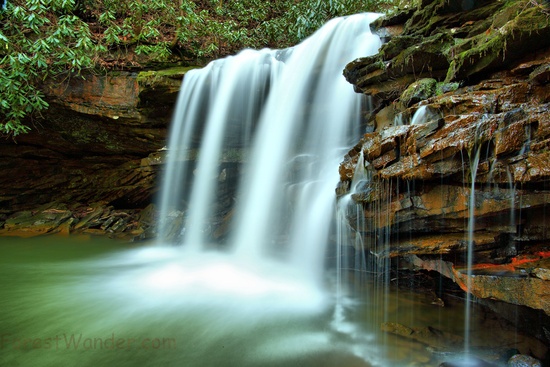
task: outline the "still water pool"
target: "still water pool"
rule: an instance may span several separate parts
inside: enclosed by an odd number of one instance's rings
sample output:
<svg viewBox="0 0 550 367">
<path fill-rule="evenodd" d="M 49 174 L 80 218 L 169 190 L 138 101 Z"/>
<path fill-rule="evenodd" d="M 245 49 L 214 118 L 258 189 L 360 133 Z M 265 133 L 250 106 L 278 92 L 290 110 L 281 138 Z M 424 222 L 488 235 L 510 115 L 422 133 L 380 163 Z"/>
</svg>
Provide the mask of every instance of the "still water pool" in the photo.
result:
<svg viewBox="0 0 550 367">
<path fill-rule="evenodd" d="M 324 290 L 304 284 L 295 278 L 291 271 L 277 264 L 248 264 L 221 254 L 187 254 L 176 248 L 123 244 L 102 239 L 43 237 L 34 239 L 0 238 L 0 366 L 347 366 L 436 366 L 441 362 L 437 357 L 449 358 L 449 354 L 437 353 L 425 343 L 381 332 L 381 324 L 391 322 L 418 328 L 430 328 L 440 333 L 451 333 L 460 339 L 463 326 L 463 307 L 459 304 L 434 305 L 431 298 L 391 287 L 374 288 L 356 281 L 356 275 L 346 276 L 346 290 L 337 298 L 329 280 Z M 478 345 L 519 348 L 526 352 L 535 345 L 532 340 L 520 335 L 490 314 L 474 311 L 473 342 Z"/>
</svg>

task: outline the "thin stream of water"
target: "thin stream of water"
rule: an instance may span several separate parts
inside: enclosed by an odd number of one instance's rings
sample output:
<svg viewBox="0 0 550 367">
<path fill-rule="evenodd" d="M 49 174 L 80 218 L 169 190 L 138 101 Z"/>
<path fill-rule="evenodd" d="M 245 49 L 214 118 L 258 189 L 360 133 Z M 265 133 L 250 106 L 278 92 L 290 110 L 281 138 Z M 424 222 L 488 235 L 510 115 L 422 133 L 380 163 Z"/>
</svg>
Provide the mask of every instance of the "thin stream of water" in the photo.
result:
<svg viewBox="0 0 550 367">
<path fill-rule="evenodd" d="M 473 251 L 474 247 L 475 215 L 476 204 L 475 195 L 475 187 L 477 172 L 479 165 L 481 149 L 481 145 L 474 147 L 473 155 L 470 156 L 470 181 L 471 179 L 470 193 L 468 207 L 468 235 L 467 258 L 467 276 L 466 287 L 469 291 L 471 289 L 473 257 L 474 255 Z M 465 358 L 467 361 L 471 353 L 470 354 L 471 343 L 470 339 L 471 333 L 470 334 L 471 327 L 472 295 L 470 291 L 466 292 L 464 327 L 464 346 Z"/>
</svg>

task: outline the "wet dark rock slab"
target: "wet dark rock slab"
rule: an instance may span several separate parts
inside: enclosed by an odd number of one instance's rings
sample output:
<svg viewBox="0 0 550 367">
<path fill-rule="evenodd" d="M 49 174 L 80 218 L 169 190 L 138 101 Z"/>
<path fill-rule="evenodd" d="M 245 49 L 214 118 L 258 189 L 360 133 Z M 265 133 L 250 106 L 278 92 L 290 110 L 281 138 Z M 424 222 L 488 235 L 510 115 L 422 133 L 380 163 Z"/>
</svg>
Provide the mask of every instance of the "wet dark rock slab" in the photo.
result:
<svg viewBox="0 0 550 367">
<path fill-rule="evenodd" d="M 381 330 L 385 332 L 401 336 L 425 344 L 434 348 L 440 348 L 444 347 L 449 348 L 456 348 L 462 346 L 464 342 L 463 337 L 456 335 L 431 327 L 415 328 L 411 328 L 402 324 L 391 322 L 386 322 L 381 325 Z"/>
<path fill-rule="evenodd" d="M 135 241 L 154 238 L 157 212 L 153 204 L 151 204 L 142 210 L 137 209 L 117 210 L 112 206 L 99 202 L 86 206 L 79 204 L 67 206 L 62 203 L 52 202 L 30 211 L 17 212 L 6 218 L 0 229 L 0 236 L 7 236 L 30 237 L 55 234 L 60 235 L 81 235 L 102 236 L 129 241 Z"/>
</svg>

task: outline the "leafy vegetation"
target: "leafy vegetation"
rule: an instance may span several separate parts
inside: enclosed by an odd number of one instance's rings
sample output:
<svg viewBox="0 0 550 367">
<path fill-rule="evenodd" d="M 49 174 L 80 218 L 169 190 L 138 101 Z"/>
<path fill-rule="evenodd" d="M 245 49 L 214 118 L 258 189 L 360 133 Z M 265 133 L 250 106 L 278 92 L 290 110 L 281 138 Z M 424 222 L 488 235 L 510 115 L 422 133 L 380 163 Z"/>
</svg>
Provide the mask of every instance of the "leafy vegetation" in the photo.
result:
<svg viewBox="0 0 550 367">
<path fill-rule="evenodd" d="M 81 75 L 84 70 L 142 67 L 154 63 L 176 62 L 181 64 L 200 63 L 233 53 L 243 48 L 286 47 L 302 40 L 331 18 L 364 11 L 382 11 L 394 5 L 392 0 L 282 0 L 274 2 L 255 0 L 224 1 L 220 0 L 180 0 L 173 2 L 166 0 L 79 0 L 12 0 L 0 14 L 0 134 L 15 135 L 26 132 L 30 129 L 26 123 L 49 106 L 38 85 L 49 78 Z"/>
<path fill-rule="evenodd" d="M 78 72 L 94 66 L 95 62 L 94 56 L 103 50 L 102 45 L 94 42 L 92 34 L 87 23 L 73 13 L 74 1 L 60 0 L 48 1 L 31 0 L 14 4 L 8 3 L 7 9 L 0 14 L 0 21 L 3 25 L 0 31 L 0 132 L 15 135 L 30 130 L 22 122 L 25 117 L 48 107 L 43 95 L 37 87 L 37 83 L 65 71 Z"/>
</svg>

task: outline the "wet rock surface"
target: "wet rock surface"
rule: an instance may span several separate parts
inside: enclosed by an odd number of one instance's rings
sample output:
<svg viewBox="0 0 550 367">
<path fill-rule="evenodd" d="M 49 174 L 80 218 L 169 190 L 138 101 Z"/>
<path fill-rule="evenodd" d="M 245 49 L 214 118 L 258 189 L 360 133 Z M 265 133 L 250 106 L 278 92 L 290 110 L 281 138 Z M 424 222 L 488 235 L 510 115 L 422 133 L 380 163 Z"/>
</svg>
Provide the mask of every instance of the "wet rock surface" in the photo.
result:
<svg viewBox="0 0 550 367">
<path fill-rule="evenodd" d="M 387 40 L 377 55 L 355 60 L 346 67 L 344 74 L 357 90 L 383 100 L 395 99 L 404 91 L 411 82 L 424 78 L 434 78 L 444 85 L 454 82 L 461 82 L 498 70 L 522 57 L 526 53 L 547 47 L 550 43 L 547 7 L 537 1 L 518 1 L 504 2 L 491 0 L 470 2 L 432 0 L 421 2 L 415 10 L 403 11 L 379 20 L 373 24 L 374 31 Z"/>
<path fill-rule="evenodd" d="M 518 354 L 510 358 L 507 365 L 510 367 L 542 367 L 542 364 L 536 359 L 530 356 Z"/>
<path fill-rule="evenodd" d="M 42 235 L 76 235 L 107 236 L 121 240 L 134 241 L 154 238 L 155 225 L 157 213 L 152 203 L 143 210 L 134 209 L 124 210 L 117 210 L 113 207 L 101 202 L 97 202 L 87 206 L 80 204 L 68 206 L 57 202 L 52 202 L 30 211 L 16 212 L 3 222 L 3 227 L 0 231 L 0 236 L 8 236 L 31 237 Z"/>
<path fill-rule="evenodd" d="M 382 323 L 381 329 L 382 331 L 408 338 L 427 345 L 433 348 L 459 348 L 463 346 L 464 341 L 462 337 L 431 327 L 417 328 L 411 328 L 401 324 L 390 322 Z"/>
<path fill-rule="evenodd" d="M 153 200 L 158 189 L 158 178 L 163 166 L 167 131 L 183 75 L 190 68 L 174 68 L 166 70 L 135 72 L 112 72 L 105 75 L 86 75 L 85 79 L 75 78 L 50 82 L 43 87 L 50 106 L 41 118 L 33 121 L 31 133 L 17 136 L 15 140 L 8 139 L 0 140 L 0 154 L 4 158 L 0 163 L 0 235 L 34 235 L 48 233 L 78 233 L 101 234 L 128 239 L 140 239 L 149 236 L 150 224 L 143 220 L 142 212 Z M 90 220 L 89 215 L 98 216 Z"/>
<path fill-rule="evenodd" d="M 373 97 L 374 110 L 368 117 L 368 132 L 348 153 L 340 167 L 339 196 L 348 193 L 360 154 L 366 159 L 365 168 L 372 178 L 353 194 L 354 202 L 362 208 L 362 219 L 350 215 L 349 224 L 363 240 L 362 245 L 368 254 L 409 261 L 416 270 L 439 272 L 479 299 L 525 306 L 536 314 L 541 325 L 550 325 L 550 283 L 548 279 L 550 251 L 547 210 L 550 199 L 550 93 L 548 73 L 550 62 L 550 9 L 540 1 L 476 1 L 464 9 L 465 2 L 427 1 L 413 9 L 380 19 L 373 26 L 373 31 L 383 35 L 387 42 L 375 56 L 359 59 L 348 64 L 344 74 L 358 92 Z M 474 268 L 468 285 L 467 259 L 469 219 L 472 210 L 475 218 L 472 239 Z M 550 336 L 541 326 L 535 332 L 541 340 L 550 343 Z"/>
<path fill-rule="evenodd" d="M 453 332 L 445 331 L 445 326 L 441 323 L 430 326 L 419 326 L 418 320 L 411 320 L 409 324 L 394 322 L 382 322 L 379 329 L 387 335 L 388 340 L 413 345 L 425 351 L 424 358 L 428 356 L 426 360 L 417 359 L 418 365 L 433 366 L 507 366 L 510 358 L 519 354 L 541 364 L 541 361 L 532 355 L 544 356 L 548 349 L 543 343 L 527 333 L 519 333 L 513 329 L 507 330 L 502 326 L 509 325 L 505 320 L 485 306 L 477 304 L 472 306 L 479 326 L 471 330 L 469 336 L 470 344 L 467 354 L 464 349 L 464 335 Z M 439 306 L 452 309 L 463 302 L 446 294 L 444 304 Z M 494 332 L 495 328 L 500 328 L 500 332 L 496 334 Z M 429 296 L 423 302 L 429 302 Z"/>
</svg>

